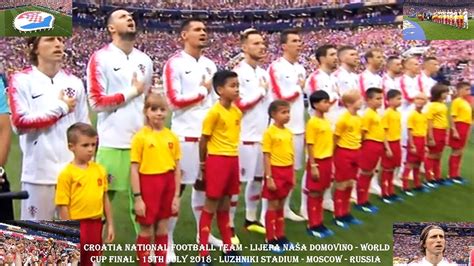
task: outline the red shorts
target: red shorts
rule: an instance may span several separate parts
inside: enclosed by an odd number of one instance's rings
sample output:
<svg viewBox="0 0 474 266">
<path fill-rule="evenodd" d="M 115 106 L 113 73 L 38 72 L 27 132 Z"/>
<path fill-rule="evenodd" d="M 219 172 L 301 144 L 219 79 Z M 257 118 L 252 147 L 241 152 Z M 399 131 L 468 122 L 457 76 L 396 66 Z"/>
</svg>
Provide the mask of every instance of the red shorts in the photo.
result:
<svg viewBox="0 0 474 266">
<path fill-rule="evenodd" d="M 386 169 L 390 169 L 399 167 L 401 164 L 401 145 L 399 140 L 395 141 L 389 141 L 389 146 L 393 154 L 394 155 L 390 158 L 387 157 L 385 152 L 383 153 L 382 160 L 382 167 Z"/>
<path fill-rule="evenodd" d="M 81 265 L 92 266 L 91 257 L 96 256 L 100 256 L 102 251 L 86 251 L 84 248 L 86 244 L 102 245 L 102 223 L 101 219 L 84 219 L 80 221 L 80 231 L 81 261 Z"/>
<path fill-rule="evenodd" d="M 409 163 L 421 163 L 424 161 L 425 155 L 425 146 L 426 142 L 425 137 L 418 137 L 414 136 L 413 139 L 414 145 L 416 149 L 416 152 L 414 153 L 411 152 L 409 147 L 407 147 L 408 153 L 407 151 L 406 161 Z"/>
<path fill-rule="evenodd" d="M 138 223 L 145 225 L 152 225 L 159 221 L 159 220 L 166 219 L 172 216 L 172 203 L 175 192 L 175 182 L 174 171 L 170 171 L 162 174 L 150 174 L 152 175 L 139 174 L 140 189 L 145 206 L 145 216 L 135 216 Z"/>
<path fill-rule="evenodd" d="M 311 168 L 309 162 L 309 160 L 307 164 L 306 175 L 306 183 L 305 188 L 309 191 L 323 191 L 328 188 L 329 188 L 332 176 L 333 159 L 334 158 L 330 157 L 322 159 L 314 159 L 315 163 L 319 164 L 318 165 L 319 177 L 317 180 L 313 180 L 311 173 Z"/>
<path fill-rule="evenodd" d="M 380 142 L 372 140 L 365 140 L 362 144 L 361 151 L 361 155 L 362 155 L 359 159 L 359 168 L 365 171 L 371 171 L 375 169 L 379 160 L 380 160 L 384 152 L 384 146 L 383 142 Z"/>
<path fill-rule="evenodd" d="M 359 149 L 355 150 L 345 148 L 337 147 L 335 151 L 334 158 L 335 174 L 335 178 L 336 182 L 341 182 L 351 180 L 356 180 L 358 172 L 359 164 L 358 165 L 360 151 Z"/>
<path fill-rule="evenodd" d="M 205 185 L 206 197 L 213 199 L 219 199 L 225 196 L 238 195 L 240 187 L 239 174 L 239 161 L 238 156 L 230 156 L 212 155 L 208 155 L 205 164 Z"/>
<path fill-rule="evenodd" d="M 262 192 L 262 197 L 271 200 L 278 200 L 286 198 L 291 190 L 294 186 L 294 170 L 292 165 L 290 166 L 286 166 L 282 167 L 276 166 L 271 166 L 272 177 L 276 186 L 276 191 L 270 191 L 267 186 L 266 179 L 264 180 L 264 184 Z"/>
<path fill-rule="evenodd" d="M 433 135 L 435 143 L 435 146 L 431 147 L 432 146 L 428 146 L 429 151 L 431 154 L 442 153 L 446 145 L 446 141 L 447 129 L 441 129 L 433 128 Z"/>
<path fill-rule="evenodd" d="M 452 135 L 452 131 L 450 131 L 449 146 L 454 149 L 460 149 L 464 148 L 467 142 L 469 134 L 470 128 L 470 124 L 462 122 L 455 122 L 455 126 L 458 132 L 460 138 L 458 139 L 454 139 Z"/>
</svg>

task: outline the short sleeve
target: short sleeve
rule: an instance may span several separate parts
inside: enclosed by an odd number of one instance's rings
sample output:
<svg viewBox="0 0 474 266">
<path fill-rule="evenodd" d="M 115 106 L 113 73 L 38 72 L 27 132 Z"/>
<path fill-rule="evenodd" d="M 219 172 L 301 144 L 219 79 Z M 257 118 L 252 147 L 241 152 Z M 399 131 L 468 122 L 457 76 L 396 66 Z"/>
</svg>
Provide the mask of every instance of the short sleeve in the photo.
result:
<svg viewBox="0 0 474 266">
<path fill-rule="evenodd" d="M 272 144 L 271 135 L 269 130 L 266 130 L 263 136 L 262 151 L 265 153 L 269 153 L 271 152 L 271 148 Z"/>
<path fill-rule="evenodd" d="M 367 113 L 362 117 L 361 122 L 362 120 L 361 126 L 361 130 L 364 131 L 369 131 L 370 125 L 372 122 L 372 115 L 371 115 Z"/>
<path fill-rule="evenodd" d="M 346 116 L 342 116 L 336 123 L 334 134 L 334 135 L 339 136 L 341 136 L 345 130 L 346 128 Z"/>
<path fill-rule="evenodd" d="M 58 177 L 57 186 L 56 184 L 55 203 L 57 205 L 68 205 L 70 204 L 71 194 L 70 195 L 71 188 L 71 184 L 72 182 L 71 177 L 67 170 L 67 167 L 60 172 L 60 173 Z"/>
<path fill-rule="evenodd" d="M 453 117 L 457 117 L 459 114 L 459 102 L 460 101 L 457 100 L 453 101 L 453 103 L 451 107 L 451 116 Z"/>
<path fill-rule="evenodd" d="M 174 146 L 176 147 L 175 150 L 174 157 L 175 161 L 179 160 L 183 157 L 182 156 L 180 145 L 179 139 L 174 135 Z"/>
<path fill-rule="evenodd" d="M 427 121 L 428 120 L 433 120 L 434 118 L 435 112 L 436 114 L 436 109 L 434 105 L 430 104 L 427 109 L 426 114 Z"/>
<path fill-rule="evenodd" d="M 207 114 L 203 122 L 202 135 L 205 135 L 210 136 L 212 133 L 216 125 L 219 115 L 214 109 L 211 109 Z"/>
<path fill-rule="evenodd" d="M 100 177 L 103 181 L 104 187 L 103 185 L 104 190 L 102 191 L 107 192 L 108 190 L 108 174 L 106 170 L 103 166 L 99 165 L 98 165 L 99 167 Z"/>
<path fill-rule="evenodd" d="M 317 126 L 314 120 L 312 119 L 308 121 L 306 131 L 306 143 L 309 144 L 314 144 L 316 140 L 315 141 L 315 137 L 317 133 Z"/>
<path fill-rule="evenodd" d="M 131 162 L 139 163 L 142 161 L 142 157 L 144 140 L 141 133 L 139 132 L 133 136 L 131 144 L 131 150 L 130 152 Z"/>
<path fill-rule="evenodd" d="M 386 112 L 384 116 L 382 118 L 381 122 L 382 126 L 384 129 L 388 129 L 389 128 L 389 124 L 390 112 Z"/>
<path fill-rule="evenodd" d="M 415 118 L 414 120 L 415 117 L 413 113 L 411 114 L 410 115 L 407 122 L 407 128 L 410 129 L 414 129 L 415 127 L 415 120 L 414 122 Z"/>
</svg>

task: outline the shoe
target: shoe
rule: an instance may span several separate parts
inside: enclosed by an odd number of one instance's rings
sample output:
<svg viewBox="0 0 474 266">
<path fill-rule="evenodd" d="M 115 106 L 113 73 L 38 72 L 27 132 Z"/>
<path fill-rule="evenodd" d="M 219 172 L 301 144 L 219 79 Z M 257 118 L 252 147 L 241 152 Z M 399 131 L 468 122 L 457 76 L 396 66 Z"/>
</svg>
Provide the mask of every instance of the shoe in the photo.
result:
<svg viewBox="0 0 474 266">
<path fill-rule="evenodd" d="M 402 193 L 406 195 L 412 197 L 416 195 L 410 190 L 403 190 Z"/>
<path fill-rule="evenodd" d="M 350 214 L 349 214 L 347 215 L 343 218 L 346 222 L 347 222 L 354 225 L 359 225 L 364 223 L 360 220 L 354 217 Z"/>
<path fill-rule="evenodd" d="M 349 223 L 344 220 L 343 221 L 343 217 L 338 217 L 340 218 L 334 218 L 334 223 L 335 225 L 340 227 L 344 229 L 350 228 L 349 227 Z"/>
<path fill-rule="evenodd" d="M 296 214 L 290 209 L 289 210 L 285 210 L 284 215 L 285 218 L 296 222 L 301 222 L 306 220 L 302 217 Z"/>
<path fill-rule="evenodd" d="M 444 178 L 446 179 L 442 179 L 443 184 L 447 186 L 451 186 L 455 183 L 454 182 L 451 178 Z"/>
<path fill-rule="evenodd" d="M 217 238 L 211 234 L 209 236 L 209 241 L 208 239 L 209 244 L 213 245 L 214 247 L 221 248 L 223 245 L 223 241 Z M 196 237 L 196 243 L 199 244 L 200 244 L 199 239 L 199 234 L 197 234 Z"/>
<path fill-rule="evenodd" d="M 437 181 L 430 181 L 426 182 L 426 185 L 431 188 L 437 188 L 440 186 L 435 182 Z"/>
<path fill-rule="evenodd" d="M 266 241 L 267 246 L 268 245 L 271 252 L 277 254 L 283 254 L 284 252 L 284 251 L 280 246 L 277 240 L 275 238 L 274 240 L 268 241 Z"/>
<path fill-rule="evenodd" d="M 367 203 L 361 204 L 356 204 L 355 207 L 356 209 L 366 213 L 369 213 L 374 214 L 378 212 L 378 208 L 377 207 L 373 205 L 368 202 Z"/>
<path fill-rule="evenodd" d="M 281 249 L 283 249 L 285 251 L 292 251 L 294 249 L 295 245 L 291 242 L 290 242 L 285 236 L 278 239 L 277 238 L 277 242 Z"/>
<path fill-rule="evenodd" d="M 307 231 L 308 235 L 316 237 L 321 239 L 334 235 L 334 232 L 322 225 L 314 227 L 308 228 L 307 227 Z"/>
<path fill-rule="evenodd" d="M 466 182 L 466 180 L 462 177 L 459 176 L 451 178 L 452 182 L 456 184 L 465 184 Z"/>
<path fill-rule="evenodd" d="M 195 265 L 200 266 L 211 266 L 212 264 L 212 257 L 209 255 L 205 257 L 199 257 L 200 262 L 199 262 Z"/>
<path fill-rule="evenodd" d="M 250 221 L 246 219 L 245 218 L 244 228 L 248 231 L 257 233 L 261 234 L 265 234 L 266 233 L 266 229 L 265 228 L 260 222 L 256 221 Z"/>
<path fill-rule="evenodd" d="M 399 202 L 404 201 L 402 200 L 404 199 L 399 196 L 395 194 L 391 195 L 390 194 L 389 198 L 391 201 L 395 201 Z"/>
<path fill-rule="evenodd" d="M 385 196 L 381 198 L 381 201 L 387 204 L 393 204 L 393 201 L 387 196 Z"/>
<path fill-rule="evenodd" d="M 238 265 L 244 266 L 248 266 L 252 264 L 246 260 L 249 260 L 244 258 L 240 253 L 240 252 L 234 250 L 230 250 L 230 251 L 224 253 L 223 251 L 223 256 L 226 257 L 236 258 L 233 260 L 238 261 L 239 261 Z M 232 262 L 232 258 L 231 260 Z"/>
<path fill-rule="evenodd" d="M 414 191 L 424 193 L 430 192 L 431 190 L 425 186 L 423 185 L 417 188 L 414 188 Z"/>
</svg>

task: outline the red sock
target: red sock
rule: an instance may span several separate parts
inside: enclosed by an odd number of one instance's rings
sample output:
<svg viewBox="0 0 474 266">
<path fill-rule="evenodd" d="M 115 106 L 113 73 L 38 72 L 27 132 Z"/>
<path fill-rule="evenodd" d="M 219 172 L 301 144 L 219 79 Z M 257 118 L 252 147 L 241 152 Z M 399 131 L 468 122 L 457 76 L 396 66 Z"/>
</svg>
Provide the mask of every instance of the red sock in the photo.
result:
<svg viewBox="0 0 474 266">
<path fill-rule="evenodd" d="M 402 184 L 403 190 L 408 190 L 409 188 L 409 179 L 408 181 L 409 175 L 412 169 L 408 168 L 408 167 L 406 164 L 405 166 L 402 177 Z"/>
<path fill-rule="evenodd" d="M 394 186 L 393 181 L 394 171 L 390 171 L 389 174 L 390 172 L 390 177 L 388 181 L 388 189 L 389 195 L 393 195 L 395 194 L 394 190 Z"/>
<path fill-rule="evenodd" d="M 419 173 L 420 171 L 418 167 L 414 168 L 413 167 L 413 172 L 414 184 L 415 188 L 421 188 L 421 183 Z"/>
<path fill-rule="evenodd" d="M 344 196 L 343 200 L 344 204 L 343 214 L 344 216 L 349 214 L 351 209 L 350 202 L 351 194 L 353 187 L 347 187 L 344 192 Z"/>
<path fill-rule="evenodd" d="M 461 156 L 451 154 L 450 158 L 449 159 L 449 174 L 450 178 L 456 177 L 460 176 L 459 165 L 460 167 Z"/>
<path fill-rule="evenodd" d="M 201 214 L 199 224 L 199 243 L 200 245 L 204 245 L 206 248 L 203 247 L 200 251 L 200 256 L 207 256 L 209 255 L 209 251 L 207 250 L 207 246 L 210 232 L 211 228 L 211 224 L 213 216 L 213 213 L 211 213 L 207 211 L 203 208 L 201 212 Z"/>
<path fill-rule="evenodd" d="M 150 256 L 150 251 L 146 251 L 140 250 L 137 249 L 137 256 L 139 259 L 139 265 L 141 266 L 150 265 L 150 263 L 148 263 L 148 256 Z M 144 236 L 138 235 L 136 242 L 138 244 L 136 245 L 141 244 L 145 245 L 147 244 L 151 244 L 151 237 L 149 236 Z"/>
<path fill-rule="evenodd" d="M 434 177 L 436 180 L 440 180 L 441 178 L 441 170 L 440 159 L 433 159 L 433 173 Z"/>
<path fill-rule="evenodd" d="M 393 172 L 386 170 L 385 168 L 382 173 L 382 184 L 381 188 L 382 192 L 382 197 L 385 197 L 390 195 L 390 192 L 389 181 L 391 178 L 393 174 Z"/>
<path fill-rule="evenodd" d="M 343 216 L 343 206 L 344 206 L 343 202 L 344 190 L 342 190 L 336 189 L 334 193 L 334 214 L 335 218 L 339 218 Z"/>
<path fill-rule="evenodd" d="M 284 229 L 284 214 L 283 209 L 280 209 L 276 211 L 277 215 L 275 225 L 275 234 L 277 239 L 281 238 L 285 236 Z"/>
<path fill-rule="evenodd" d="M 368 202 L 369 188 L 372 175 L 370 173 L 369 175 L 361 173 L 358 178 L 357 183 L 357 203 L 360 205 L 364 204 Z"/>
<path fill-rule="evenodd" d="M 322 206 L 322 202 L 323 200 L 321 196 L 319 196 L 313 197 L 308 195 L 307 212 L 308 210 L 308 224 L 310 228 L 318 226 L 322 224 L 323 211 Z"/>
<path fill-rule="evenodd" d="M 226 252 L 231 248 L 232 242 L 231 243 L 232 231 L 229 222 L 230 221 L 229 210 L 224 210 L 226 211 L 217 211 L 217 222 L 222 239 L 223 243 L 225 246 L 223 247 L 223 251 Z"/>
<path fill-rule="evenodd" d="M 165 266 L 166 264 L 166 258 L 168 246 L 167 247 L 168 241 L 168 235 L 166 234 L 164 235 L 156 235 L 155 238 L 155 244 L 162 248 L 160 248 L 159 249 L 161 250 L 155 252 L 155 256 L 157 256 L 157 263 L 154 265 L 161 266 Z"/>
<path fill-rule="evenodd" d="M 431 159 L 430 158 L 426 158 L 424 162 L 425 170 L 425 176 L 427 181 L 432 181 L 433 179 L 433 163 Z"/>
<path fill-rule="evenodd" d="M 275 210 L 267 210 L 265 214 L 265 224 L 266 234 L 266 238 L 268 242 L 275 239 L 275 230 L 276 218 L 277 214 Z"/>
</svg>

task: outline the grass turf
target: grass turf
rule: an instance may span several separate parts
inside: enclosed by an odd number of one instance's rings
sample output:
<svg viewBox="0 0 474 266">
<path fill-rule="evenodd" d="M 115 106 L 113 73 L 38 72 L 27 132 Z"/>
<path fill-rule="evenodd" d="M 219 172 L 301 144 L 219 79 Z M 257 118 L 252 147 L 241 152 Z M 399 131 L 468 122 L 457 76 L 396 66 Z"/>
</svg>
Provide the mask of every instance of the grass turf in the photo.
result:
<svg viewBox="0 0 474 266">
<path fill-rule="evenodd" d="M 469 29 L 459 29 L 452 26 L 441 24 L 436 23 L 428 21 L 421 21 L 416 18 L 410 18 L 406 16 L 403 19 L 412 21 L 418 23 L 423 29 L 425 34 L 426 40 L 470 40 L 474 39 L 474 20 L 469 20 L 469 25 L 470 25 Z"/>
<path fill-rule="evenodd" d="M 0 36 L 18 36 L 22 37 L 35 36 L 72 36 L 72 17 L 62 14 L 56 12 L 43 7 L 33 6 L 26 6 L 17 8 L 5 10 L 0 10 L 0 21 L 4 26 L 0 27 Z M 13 22 L 16 16 L 21 13 L 27 11 L 42 11 L 47 12 L 51 14 L 55 17 L 54 28 L 51 30 L 35 32 L 29 32 L 23 33 L 17 30 L 13 26 Z"/>
<path fill-rule="evenodd" d="M 462 174 L 468 179 L 469 183 L 465 185 L 454 185 L 450 187 L 441 187 L 429 193 L 418 194 L 414 197 L 406 197 L 403 202 L 390 205 L 383 204 L 376 196 L 371 195 L 371 202 L 380 208 L 379 213 L 375 215 L 366 214 L 352 209 L 353 215 L 363 221 L 362 225 L 352 226 L 348 229 L 341 229 L 332 224 L 332 218 L 331 213 L 325 212 L 324 219 L 327 226 L 335 232 L 335 236 L 322 240 L 312 238 L 306 234 L 306 224 L 286 220 L 286 233 L 291 242 L 304 244 L 306 251 L 294 251 L 288 252 L 283 255 L 275 255 L 267 251 L 253 251 L 249 250 L 249 244 L 264 244 L 264 236 L 247 232 L 243 227 L 245 213 L 243 197 L 240 197 L 236 217 L 236 232 L 243 246 L 242 254 L 259 258 L 259 262 L 252 265 L 266 265 L 270 264 L 268 260 L 264 262 L 263 259 L 276 258 L 293 260 L 292 265 L 332 265 L 334 261 L 315 263 L 309 261 L 315 256 L 334 256 L 332 257 L 319 257 L 319 259 L 341 259 L 340 265 L 357 265 L 363 263 L 351 260 L 351 256 L 379 256 L 380 263 L 364 263 L 364 265 L 392 265 L 392 249 L 385 251 L 362 251 L 361 244 L 367 243 L 392 245 L 392 226 L 393 222 L 416 221 L 422 221 L 457 222 L 474 220 L 474 205 L 472 205 L 472 194 L 474 190 L 474 170 L 468 163 L 474 161 L 474 141 L 470 139 L 462 165 Z M 196 232 L 194 219 L 190 205 L 191 187 L 187 187 L 182 198 L 179 221 L 175 233 L 175 243 L 196 243 Z M 115 243 L 135 243 L 135 238 L 129 216 L 127 212 L 128 200 L 119 194 L 114 198 L 113 207 L 115 220 L 116 238 Z M 12 184 L 12 191 L 20 190 L 21 153 L 18 144 L 18 138 L 14 137 L 8 163 L 6 167 Z M 310 251 L 311 244 L 327 244 L 330 243 L 352 244 L 352 251 Z M 298 186 L 293 194 L 292 209 L 298 210 L 300 199 L 300 190 Z M 135 256 L 133 252 L 109 252 L 104 255 Z M 449 154 L 448 148 L 444 153 L 443 172 L 446 176 L 447 166 L 447 158 Z M 220 253 L 216 251 L 211 253 L 216 260 L 213 265 L 225 265 L 217 261 Z M 187 255 L 196 256 L 198 252 L 177 252 L 178 257 Z M 19 219 L 19 201 L 15 201 L 15 217 Z M 194 265 L 189 256 L 180 265 Z M 219 236 L 214 220 L 213 235 Z M 290 263 L 280 263 L 280 265 L 290 265 Z M 300 178 L 303 172 L 300 172 L 298 176 Z M 112 263 L 103 263 L 104 266 Z"/>
</svg>

